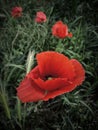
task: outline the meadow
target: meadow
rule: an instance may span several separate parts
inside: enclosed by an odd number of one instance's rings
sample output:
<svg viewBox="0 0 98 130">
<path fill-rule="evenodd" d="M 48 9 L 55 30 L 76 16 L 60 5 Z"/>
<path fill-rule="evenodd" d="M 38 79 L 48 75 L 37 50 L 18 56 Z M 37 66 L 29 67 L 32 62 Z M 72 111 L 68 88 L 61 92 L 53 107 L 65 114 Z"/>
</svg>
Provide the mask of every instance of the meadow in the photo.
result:
<svg viewBox="0 0 98 130">
<path fill-rule="evenodd" d="M 96 0 L 90 1 L 92 0 L 81 0 L 79 1 L 73 0 L 67 1 L 69 0 L 30 0 L 26 1 L 22 0 L 14 0 L 16 1 L 8 0 L 0 0 L 0 130 L 93 130 L 91 129 L 98 130 L 98 14 L 98 8 L 97 10 L 98 1 Z M 22 103 L 17 94 L 17 88 L 27 73 L 37 65 L 36 56 L 37 54 L 45 51 L 54 51 L 62 54 L 66 56 L 70 59 L 75 59 L 79 61 L 82 65 L 85 70 L 85 79 L 83 83 L 77 87 L 72 91 L 58 96 L 54 98 L 47 101 L 43 101 Z M 55 23 L 60 20 L 68 26 L 69 32 L 72 32 L 72 37 L 59 38 L 54 36 L 52 33 L 52 28 Z M 36 13 L 40 11 L 45 12 L 47 19 L 45 22 L 39 23 L 35 21 Z M 22 13 L 20 17 L 13 17 L 11 12 L 13 7 L 18 6 L 22 8 Z"/>
</svg>

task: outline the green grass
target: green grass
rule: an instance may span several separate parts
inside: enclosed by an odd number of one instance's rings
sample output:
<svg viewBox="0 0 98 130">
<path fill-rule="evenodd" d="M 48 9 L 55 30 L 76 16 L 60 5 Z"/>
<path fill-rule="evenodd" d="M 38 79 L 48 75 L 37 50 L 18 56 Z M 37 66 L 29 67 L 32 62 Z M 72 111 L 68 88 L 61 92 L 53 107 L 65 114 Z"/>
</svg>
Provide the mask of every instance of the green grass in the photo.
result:
<svg viewBox="0 0 98 130">
<path fill-rule="evenodd" d="M 0 129 L 7 130 L 5 129 L 12 130 L 65 130 L 65 129 L 70 130 L 87 130 L 98 129 L 98 102 L 96 98 L 98 99 L 97 95 L 98 77 L 98 32 L 97 34 L 98 27 L 96 23 L 95 12 L 92 13 L 93 20 L 88 17 L 91 13 L 91 9 L 94 10 L 93 6 L 97 1 L 89 2 L 77 2 L 76 0 L 68 2 L 68 1 L 60 3 L 62 1 L 50 1 L 45 0 L 38 3 L 35 1 L 24 2 L 23 0 L 19 0 L 10 4 L 8 0 L 5 4 L 3 0 L 2 0 L 0 5 L 4 5 L 1 9 L 2 14 L 6 16 L 5 21 L 1 16 L 2 21 L 0 24 L 0 62 L 1 60 L 0 67 L 0 111 L 1 116 L 0 119 Z M 57 51 L 66 55 L 70 58 L 74 58 L 80 61 L 84 67 L 86 71 L 86 78 L 83 84 L 75 89 L 75 90 L 69 93 L 59 96 L 54 99 L 50 100 L 46 102 L 42 102 L 22 104 L 19 100 L 16 95 L 16 89 L 19 84 L 27 72 L 36 65 L 36 61 L 35 56 L 38 53 L 47 50 L 52 50 Z M 52 36 L 51 31 L 52 25 L 58 20 L 63 20 L 63 22 L 68 24 L 70 30 L 73 34 L 73 38 L 68 38 L 61 40 Z M 16 5 L 19 5 L 23 7 L 24 11 L 22 17 L 18 19 L 13 19 L 10 15 L 11 8 Z M 34 22 L 34 17 L 35 13 L 40 10 L 44 11 L 47 15 L 48 21 L 42 24 L 38 24 Z M 64 9 L 66 4 L 67 4 L 65 12 Z M 87 14 L 84 13 L 87 8 Z M 71 6 L 73 2 L 74 6 Z M 30 58 L 33 57 L 33 60 Z"/>
</svg>

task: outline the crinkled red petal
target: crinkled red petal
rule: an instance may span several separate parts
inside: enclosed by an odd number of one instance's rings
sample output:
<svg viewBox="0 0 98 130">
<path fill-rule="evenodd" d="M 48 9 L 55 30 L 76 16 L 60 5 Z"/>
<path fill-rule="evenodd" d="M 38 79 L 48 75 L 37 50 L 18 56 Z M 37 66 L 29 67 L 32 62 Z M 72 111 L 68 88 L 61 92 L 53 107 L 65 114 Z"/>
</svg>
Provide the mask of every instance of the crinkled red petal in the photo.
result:
<svg viewBox="0 0 98 130">
<path fill-rule="evenodd" d="M 44 52 L 37 54 L 37 60 L 40 73 L 44 78 L 45 76 L 49 77 L 47 76 L 56 78 L 58 77 L 59 78 L 63 77 L 61 78 L 68 78 L 72 79 L 75 75 L 74 70 L 74 68 L 72 64 L 68 58 L 62 54 L 56 52 L 50 51 L 46 51 L 48 52 Z"/>
<path fill-rule="evenodd" d="M 73 79 L 74 84 L 77 85 L 81 85 L 81 84 L 85 79 L 85 71 L 83 67 L 76 59 L 72 59 L 71 61 L 75 69 L 76 76 L 75 79 Z"/>
<path fill-rule="evenodd" d="M 76 74 L 76 76 L 70 84 L 71 85 L 64 85 L 66 86 L 57 90 L 48 92 L 47 95 L 42 99 L 45 101 L 46 101 L 57 96 L 71 91 L 77 87 L 79 85 L 81 85 L 85 78 L 85 71 L 81 64 L 76 60 L 75 59 L 71 60 L 71 61 L 74 66 Z"/>
<path fill-rule="evenodd" d="M 43 11 L 38 11 L 40 12 L 37 12 L 35 20 L 35 22 L 41 23 L 42 22 L 46 22 L 47 19 L 45 13 L 41 12 Z"/>
<path fill-rule="evenodd" d="M 43 78 L 42 76 L 41 78 L 38 67 L 37 65 L 33 70 L 29 71 L 31 72 L 27 74 L 27 77 L 32 79 L 40 88 L 44 90 L 51 91 L 58 89 L 60 87 L 64 87 L 66 83 L 67 84 L 68 84 L 67 79 L 68 78 L 52 78 L 54 79 L 44 81 Z"/>
<path fill-rule="evenodd" d="M 39 87 L 44 90 L 49 91 L 54 91 L 63 87 L 68 84 L 67 79 L 65 78 L 58 78 L 45 81 L 43 81 L 43 80 L 39 78 L 40 79 L 34 79 L 34 80 Z"/>
<path fill-rule="evenodd" d="M 72 62 L 70 62 L 70 60 L 65 56 L 59 53 L 50 51 L 46 51 L 48 52 L 43 52 L 37 55 L 38 66 L 39 68 L 40 73 L 43 77 L 48 76 L 56 78 L 58 77 L 59 78 L 68 78 L 69 80 L 73 79 L 73 78 L 75 75 L 74 68 Z"/>
<path fill-rule="evenodd" d="M 20 17 L 22 14 L 22 8 L 20 7 L 16 7 L 12 8 L 12 10 L 11 15 L 14 17 Z"/>
<path fill-rule="evenodd" d="M 68 28 L 66 24 L 62 24 L 64 23 L 61 21 L 59 21 L 55 23 L 52 28 L 52 34 L 57 37 L 61 38 L 65 38 L 68 34 Z"/>
<path fill-rule="evenodd" d="M 45 95 L 45 91 L 39 88 L 37 85 L 32 79 L 25 77 L 25 78 L 21 83 L 19 87 L 17 89 L 17 95 L 19 98 L 23 103 L 28 102 L 35 102 L 41 100 Z"/>
</svg>

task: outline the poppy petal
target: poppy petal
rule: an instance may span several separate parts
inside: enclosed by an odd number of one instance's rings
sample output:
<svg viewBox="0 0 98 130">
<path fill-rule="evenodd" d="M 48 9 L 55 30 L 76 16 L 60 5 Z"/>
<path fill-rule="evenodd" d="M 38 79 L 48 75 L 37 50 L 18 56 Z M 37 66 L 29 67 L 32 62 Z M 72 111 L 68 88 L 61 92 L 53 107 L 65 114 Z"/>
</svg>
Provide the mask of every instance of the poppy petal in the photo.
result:
<svg viewBox="0 0 98 130">
<path fill-rule="evenodd" d="M 11 15 L 14 17 L 20 17 L 22 14 L 22 7 L 13 7 L 12 10 Z"/>
<path fill-rule="evenodd" d="M 67 77 L 68 79 L 72 79 L 75 75 L 74 68 L 72 62 L 70 62 L 70 61 L 67 57 L 62 54 L 56 52 L 50 51 L 46 51 L 48 52 L 43 52 L 39 54 L 37 54 L 37 59 L 40 73 L 43 77 L 47 76 L 47 77 L 49 76 L 55 78 L 59 78 L 57 77 L 62 78 L 60 77 L 65 78 Z"/>
<path fill-rule="evenodd" d="M 45 89 L 49 91 L 53 91 L 58 89 L 59 87 L 59 89 L 63 87 L 67 84 L 67 78 L 58 78 L 54 79 L 51 79 L 46 81 L 45 84 L 46 85 Z"/>
<path fill-rule="evenodd" d="M 77 87 L 77 86 L 81 85 L 85 78 L 85 72 L 83 67 L 82 66 L 77 60 L 73 59 L 71 61 L 73 64 L 75 69 L 76 75 L 77 76 L 73 79 L 72 83 L 69 83 L 71 84 L 66 86 L 65 84 L 65 87 L 59 89 L 52 92 L 52 91 L 47 93 L 47 95 L 42 99 L 45 101 L 50 100 L 48 99 L 53 98 L 57 96 L 71 91 Z"/>
<path fill-rule="evenodd" d="M 45 91 L 39 88 L 32 79 L 25 77 L 25 78 L 21 83 L 19 87 L 17 89 L 17 95 L 19 98 L 23 103 L 28 102 L 35 102 L 42 99 L 45 95 Z"/>
<path fill-rule="evenodd" d="M 45 81 L 43 81 L 43 80 L 39 78 L 40 79 L 34 79 L 34 80 L 39 87 L 44 90 L 49 91 L 54 91 L 59 88 L 59 89 L 63 87 L 68 84 L 67 79 L 65 78 L 57 78 Z"/>
<path fill-rule="evenodd" d="M 37 66 L 33 69 L 26 75 L 27 77 L 33 79 L 31 80 L 35 79 L 38 79 L 40 76 L 40 74 L 38 66 Z"/>
<path fill-rule="evenodd" d="M 35 22 L 42 23 L 42 22 L 46 22 L 47 18 L 46 19 L 46 14 L 44 12 L 40 11 L 36 13 L 36 15 Z"/>
<path fill-rule="evenodd" d="M 52 28 L 52 34 L 57 37 L 62 38 L 64 38 L 68 36 L 68 26 L 61 21 L 59 21 L 55 23 Z"/>
<path fill-rule="evenodd" d="M 74 66 L 73 65 L 70 59 L 67 63 L 66 61 L 66 64 L 62 66 L 62 71 L 63 69 L 62 74 L 63 76 L 68 78 L 68 80 L 72 80 L 75 76 L 76 75 Z"/>
<path fill-rule="evenodd" d="M 81 64 L 75 59 L 72 59 L 71 61 L 75 69 L 76 76 L 73 82 L 75 83 L 73 84 L 80 85 L 85 79 L 85 71 Z"/>
<path fill-rule="evenodd" d="M 67 60 L 68 62 L 68 58 L 63 55 L 56 52 L 48 51 L 46 52 L 44 52 L 37 54 L 36 58 L 39 66 L 39 70 L 41 74 L 41 75 L 46 76 L 58 76 L 58 73 L 62 73 L 58 71 L 62 70 L 61 69 L 61 66 L 66 63 Z"/>
</svg>

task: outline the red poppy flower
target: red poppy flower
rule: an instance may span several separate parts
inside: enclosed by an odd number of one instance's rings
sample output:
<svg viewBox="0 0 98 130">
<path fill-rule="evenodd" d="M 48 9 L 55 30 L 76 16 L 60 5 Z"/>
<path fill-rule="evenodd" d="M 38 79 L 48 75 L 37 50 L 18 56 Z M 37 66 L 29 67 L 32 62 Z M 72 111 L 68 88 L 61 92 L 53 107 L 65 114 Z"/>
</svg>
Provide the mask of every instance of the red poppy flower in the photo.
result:
<svg viewBox="0 0 98 130">
<path fill-rule="evenodd" d="M 35 21 L 38 23 L 46 22 L 47 19 L 45 13 L 42 12 L 40 11 L 36 13 L 36 16 Z"/>
<path fill-rule="evenodd" d="M 23 16 L 22 15 L 22 7 L 13 7 L 12 10 L 11 15 L 16 18 L 19 17 Z"/>
<path fill-rule="evenodd" d="M 36 58 L 38 63 L 38 65 L 28 73 L 21 83 L 17 89 L 17 94 L 21 101 L 24 102 L 33 102 L 41 100 L 46 101 L 57 96 L 71 91 L 77 87 L 79 85 L 81 85 L 85 78 L 85 71 L 81 64 L 75 59 L 70 59 L 62 54 L 55 52 L 51 51 L 48 51 L 44 52 L 37 54 Z"/>
<path fill-rule="evenodd" d="M 68 27 L 65 23 L 64 25 L 62 21 L 59 21 L 55 23 L 52 28 L 52 34 L 57 37 L 59 38 L 72 37 L 72 33 L 68 33 Z"/>
</svg>

